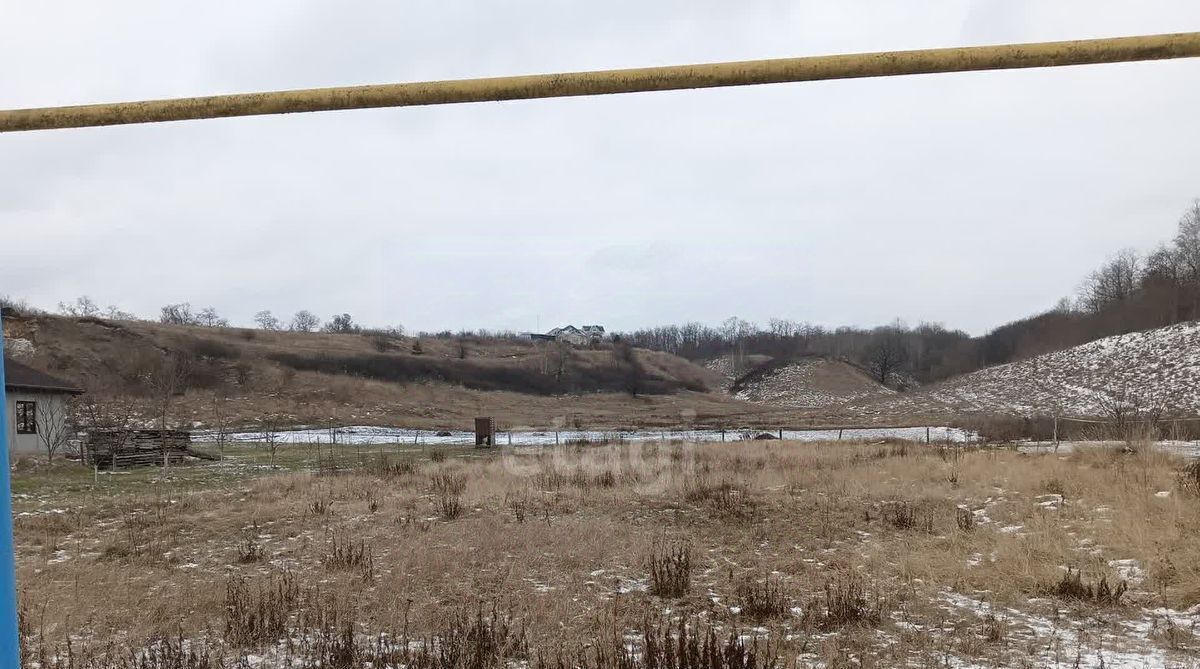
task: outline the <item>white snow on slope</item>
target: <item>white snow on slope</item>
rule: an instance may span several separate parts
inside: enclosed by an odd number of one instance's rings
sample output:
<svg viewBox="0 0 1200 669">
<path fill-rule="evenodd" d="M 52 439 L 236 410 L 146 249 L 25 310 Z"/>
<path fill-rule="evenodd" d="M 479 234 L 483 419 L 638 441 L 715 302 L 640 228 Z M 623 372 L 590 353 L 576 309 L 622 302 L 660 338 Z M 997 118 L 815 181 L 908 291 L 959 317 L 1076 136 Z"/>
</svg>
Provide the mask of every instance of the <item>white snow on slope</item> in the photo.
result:
<svg viewBox="0 0 1200 669">
<path fill-rule="evenodd" d="M 748 382 L 735 393 L 736 398 L 757 403 L 799 408 L 819 408 L 839 406 L 851 402 L 874 397 L 892 395 L 894 391 L 880 384 L 858 369 L 843 361 L 813 356 L 797 360 L 780 367 L 764 372 L 761 376 Z"/>
<path fill-rule="evenodd" d="M 1200 413 L 1200 321 L 1153 330 L 1110 337 L 1079 346 L 1018 362 L 987 368 L 931 386 L 919 391 L 872 403 L 861 403 L 856 409 L 873 414 L 953 409 L 958 412 L 994 412 L 1020 414 L 1104 415 L 1114 401 L 1123 401 L 1143 409 L 1160 405 L 1173 412 L 1192 414 Z"/>
</svg>

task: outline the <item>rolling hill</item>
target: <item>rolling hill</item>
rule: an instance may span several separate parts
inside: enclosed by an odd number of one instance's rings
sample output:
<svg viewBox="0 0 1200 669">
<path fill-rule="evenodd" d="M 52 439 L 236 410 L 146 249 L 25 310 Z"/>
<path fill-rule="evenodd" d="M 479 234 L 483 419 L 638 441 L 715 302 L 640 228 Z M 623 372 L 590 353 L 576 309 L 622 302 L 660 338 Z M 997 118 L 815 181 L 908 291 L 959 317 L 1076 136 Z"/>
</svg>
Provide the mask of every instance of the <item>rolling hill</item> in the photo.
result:
<svg viewBox="0 0 1200 669">
<path fill-rule="evenodd" d="M 1190 322 L 1158 329 L 1113 336 L 1017 362 L 987 368 L 938 383 L 914 392 L 850 403 L 840 408 L 843 413 L 872 418 L 884 418 L 902 415 L 960 415 L 970 413 L 994 413 L 1025 416 L 1046 415 L 1105 416 L 1119 403 L 1123 408 L 1146 410 L 1160 407 L 1167 414 L 1194 416 L 1200 413 L 1200 322 Z"/>
<path fill-rule="evenodd" d="M 844 361 L 822 356 L 808 356 L 799 359 L 773 361 L 759 366 L 739 378 L 731 385 L 730 392 L 737 398 L 752 402 L 805 409 L 822 409 L 872 397 L 893 395 L 894 391 L 880 384 L 859 368 Z"/>
<path fill-rule="evenodd" d="M 777 412 L 738 400 L 721 392 L 723 378 L 708 369 L 667 353 L 636 349 L 623 356 L 609 344 L 597 349 L 550 345 L 512 338 L 452 337 L 407 337 L 378 333 L 315 333 L 181 326 L 149 322 L 13 314 L 4 322 L 8 354 L 81 384 L 93 395 L 122 394 L 153 402 L 154 379 L 168 360 L 178 362 L 187 372 L 184 387 L 171 402 L 179 423 L 201 426 L 211 423 L 214 403 L 221 399 L 234 424 L 253 425 L 267 415 L 282 424 L 324 425 L 328 423 L 401 426 L 434 429 L 465 426 L 475 415 L 493 415 L 505 426 L 549 427 L 557 425 L 594 429 L 649 426 L 782 424 Z"/>
</svg>

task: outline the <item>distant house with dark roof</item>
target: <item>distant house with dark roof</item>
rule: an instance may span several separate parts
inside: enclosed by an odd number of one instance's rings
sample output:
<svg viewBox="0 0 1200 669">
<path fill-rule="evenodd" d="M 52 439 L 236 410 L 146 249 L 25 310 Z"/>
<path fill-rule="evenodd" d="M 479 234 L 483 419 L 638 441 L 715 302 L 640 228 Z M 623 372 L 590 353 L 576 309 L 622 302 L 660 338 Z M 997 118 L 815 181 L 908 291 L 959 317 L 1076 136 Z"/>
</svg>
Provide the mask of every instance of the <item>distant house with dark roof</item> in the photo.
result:
<svg viewBox="0 0 1200 669">
<path fill-rule="evenodd" d="M 45 439 L 59 439 L 66 434 L 67 400 L 84 391 L 73 383 L 60 379 L 5 356 L 4 360 L 6 403 L 8 426 L 7 439 L 11 453 L 32 453 L 45 452 Z"/>
</svg>

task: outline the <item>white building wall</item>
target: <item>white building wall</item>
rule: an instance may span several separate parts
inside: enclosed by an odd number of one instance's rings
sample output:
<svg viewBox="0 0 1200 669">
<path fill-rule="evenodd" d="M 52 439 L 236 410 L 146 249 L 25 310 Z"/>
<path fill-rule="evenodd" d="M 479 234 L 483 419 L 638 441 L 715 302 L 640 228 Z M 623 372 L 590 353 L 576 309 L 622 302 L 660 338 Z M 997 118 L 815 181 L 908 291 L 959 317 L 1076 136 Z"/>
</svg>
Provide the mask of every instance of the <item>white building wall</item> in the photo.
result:
<svg viewBox="0 0 1200 669">
<path fill-rule="evenodd" d="M 65 420 L 65 395 L 48 393 L 36 393 L 25 391 L 9 391 L 7 395 L 6 409 L 7 413 L 7 435 L 10 452 L 16 454 L 36 454 L 44 452 L 44 446 L 38 434 L 17 434 L 16 415 L 16 401 L 30 401 L 35 402 L 40 421 L 49 414 L 42 414 L 43 411 L 56 411 L 58 420 Z"/>
</svg>

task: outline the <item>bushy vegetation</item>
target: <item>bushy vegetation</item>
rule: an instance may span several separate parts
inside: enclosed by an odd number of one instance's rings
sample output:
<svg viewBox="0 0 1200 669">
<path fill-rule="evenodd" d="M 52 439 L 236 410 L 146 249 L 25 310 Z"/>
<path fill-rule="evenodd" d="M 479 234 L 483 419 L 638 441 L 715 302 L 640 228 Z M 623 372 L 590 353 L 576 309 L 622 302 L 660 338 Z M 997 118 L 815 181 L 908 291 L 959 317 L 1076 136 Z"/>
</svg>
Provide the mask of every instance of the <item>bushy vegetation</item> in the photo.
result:
<svg viewBox="0 0 1200 669">
<path fill-rule="evenodd" d="M 450 383 L 477 390 L 497 390 L 540 395 L 587 392 L 630 392 L 630 366 L 637 363 L 626 360 L 603 364 L 569 355 L 560 374 L 547 374 L 537 367 L 496 364 L 477 359 L 439 358 L 424 356 L 373 354 L 340 355 L 277 353 L 269 356 L 271 360 L 296 370 L 353 376 L 389 382 L 412 383 L 431 381 Z M 645 371 L 634 388 L 641 394 L 667 394 L 683 389 L 704 390 L 672 379 L 658 378 Z"/>
</svg>

